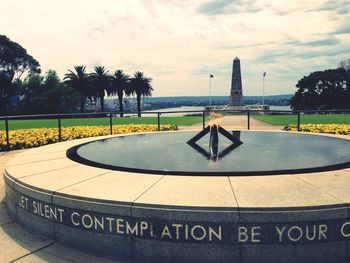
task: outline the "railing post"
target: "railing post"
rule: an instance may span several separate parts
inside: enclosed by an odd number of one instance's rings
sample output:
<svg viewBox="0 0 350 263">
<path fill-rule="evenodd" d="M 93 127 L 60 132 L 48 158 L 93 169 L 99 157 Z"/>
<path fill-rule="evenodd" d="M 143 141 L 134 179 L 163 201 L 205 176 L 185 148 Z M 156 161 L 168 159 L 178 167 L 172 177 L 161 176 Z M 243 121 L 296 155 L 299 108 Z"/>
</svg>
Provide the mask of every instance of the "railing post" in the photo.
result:
<svg viewBox="0 0 350 263">
<path fill-rule="evenodd" d="M 10 151 L 10 147 L 9 136 L 9 129 L 8 120 L 8 116 L 6 116 L 5 118 L 5 122 L 6 138 L 6 146 L 8 151 Z"/>
<path fill-rule="evenodd" d="M 300 111 L 298 111 L 297 116 L 297 131 L 300 131 Z"/>
<path fill-rule="evenodd" d="M 250 110 L 247 110 L 247 129 L 250 130 Z"/>
<path fill-rule="evenodd" d="M 202 113 L 202 117 L 203 131 L 205 128 L 205 111 L 203 111 Z"/>
<path fill-rule="evenodd" d="M 110 134 L 113 135 L 113 131 L 112 118 L 112 114 L 111 112 L 109 116 L 110 130 Z"/>
<path fill-rule="evenodd" d="M 157 115 L 158 131 L 160 131 L 160 114 L 162 113 L 158 112 Z"/>
<path fill-rule="evenodd" d="M 62 140 L 61 127 L 61 117 L 59 113 L 58 115 L 58 132 L 59 142 L 63 141 Z"/>
</svg>

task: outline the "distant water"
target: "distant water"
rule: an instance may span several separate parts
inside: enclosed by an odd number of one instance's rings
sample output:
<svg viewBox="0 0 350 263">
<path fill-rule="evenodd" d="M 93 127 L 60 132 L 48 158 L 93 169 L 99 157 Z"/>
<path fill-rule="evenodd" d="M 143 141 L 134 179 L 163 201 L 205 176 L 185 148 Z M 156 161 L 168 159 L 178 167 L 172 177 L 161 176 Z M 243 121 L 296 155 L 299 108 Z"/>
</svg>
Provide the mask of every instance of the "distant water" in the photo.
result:
<svg viewBox="0 0 350 263">
<path fill-rule="evenodd" d="M 204 107 L 200 106 L 181 106 L 183 107 L 179 107 L 167 108 L 154 110 L 148 111 L 151 112 L 158 112 L 177 111 L 200 111 L 204 110 Z M 270 106 L 270 110 L 281 110 L 286 111 L 291 110 L 290 106 Z M 183 116 L 189 114 L 196 114 L 194 113 L 167 113 L 163 115 L 166 116 Z"/>
<path fill-rule="evenodd" d="M 176 111 L 200 111 L 204 110 L 204 107 L 200 106 L 183 106 L 179 107 L 167 108 L 154 110 L 148 111 L 151 112 L 159 112 Z M 194 112 L 192 113 L 190 112 L 186 113 L 168 113 L 163 115 L 166 116 L 183 116 L 189 114 L 197 114 Z"/>
<path fill-rule="evenodd" d="M 291 110 L 291 106 L 290 105 L 288 106 L 270 106 L 270 110 L 287 110 L 285 111 L 290 110 Z"/>
</svg>

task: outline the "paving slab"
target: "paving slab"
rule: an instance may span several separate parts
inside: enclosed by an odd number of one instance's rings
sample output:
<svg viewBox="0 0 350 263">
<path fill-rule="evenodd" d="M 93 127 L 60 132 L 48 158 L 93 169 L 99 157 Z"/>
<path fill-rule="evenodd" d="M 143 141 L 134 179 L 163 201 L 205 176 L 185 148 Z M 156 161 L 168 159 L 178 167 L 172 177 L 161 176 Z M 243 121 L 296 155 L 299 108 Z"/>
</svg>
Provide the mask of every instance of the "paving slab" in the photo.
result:
<svg viewBox="0 0 350 263">
<path fill-rule="evenodd" d="M 235 193 L 239 207 L 258 208 L 297 207 L 331 205 L 342 203 L 342 201 L 335 197 L 301 180 L 293 175 L 281 175 L 279 176 L 257 176 L 235 177 L 230 177 L 230 180 Z"/>
<path fill-rule="evenodd" d="M 94 256 L 90 254 L 83 253 L 76 250 L 72 250 L 57 243 L 52 244 L 52 245 L 35 252 L 16 261 L 16 263 L 48 263 L 46 262 L 53 263 L 124 263 L 119 261 L 105 259 Z"/>
<path fill-rule="evenodd" d="M 142 174 L 117 171 L 113 171 L 102 175 L 87 181 L 85 181 L 57 191 L 58 194 L 63 194 L 77 196 L 85 198 L 104 200 L 108 200 L 124 202 L 132 202 L 140 196 L 154 184 L 163 177 L 162 175 Z"/>
<path fill-rule="evenodd" d="M 327 172 L 315 173 L 300 174 L 296 174 L 295 176 L 316 187 L 323 191 L 328 193 L 333 196 L 345 203 L 350 203 L 350 169 L 343 169 L 345 170 L 340 170 Z"/>
<path fill-rule="evenodd" d="M 29 163 L 6 167 L 6 172 L 10 175 L 15 178 L 21 178 L 32 175 L 61 169 L 77 165 L 77 163 L 70 160 L 66 158 L 63 158 L 59 159 L 43 161 L 39 163 Z"/>
<path fill-rule="evenodd" d="M 35 237 L 30 233 L 22 229 L 21 227 L 14 223 L 10 224 L 4 225 L 0 227 L 0 253 L 2 262 L 8 262 L 12 261 L 29 254 L 34 251 L 44 247 L 52 243 L 52 241 L 47 239 L 36 236 Z"/>
<path fill-rule="evenodd" d="M 8 167 L 11 166 L 22 164 L 51 160 L 65 158 L 67 154 L 63 151 L 57 152 L 44 152 L 40 154 L 32 154 L 30 150 L 27 152 L 21 153 L 15 156 L 11 159 L 8 162 L 6 166 Z"/>
<path fill-rule="evenodd" d="M 0 203 L 4 203 L 5 201 L 5 194 L 4 181 L 1 173 L 0 175 Z"/>
<path fill-rule="evenodd" d="M 217 207 L 231 207 L 236 208 L 237 206 L 231 187 L 230 183 L 227 177 L 221 177 L 207 176 L 203 177 L 197 176 L 166 176 L 134 202 L 138 203 L 157 204 L 175 206 L 194 206 Z"/>
<path fill-rule="evenodd" d="M 37 188 L 41 188 L 49 191 L 54 192 L 59 190 L 85 181 L 109 172 L 110 170 L 86 166 L 86 165 L 77 164 L 77 165 L 66 167 L 61 169 L 48 172 L 25 177 L 21 179 L 21 182 L 28 184 Z"/>
</svg>

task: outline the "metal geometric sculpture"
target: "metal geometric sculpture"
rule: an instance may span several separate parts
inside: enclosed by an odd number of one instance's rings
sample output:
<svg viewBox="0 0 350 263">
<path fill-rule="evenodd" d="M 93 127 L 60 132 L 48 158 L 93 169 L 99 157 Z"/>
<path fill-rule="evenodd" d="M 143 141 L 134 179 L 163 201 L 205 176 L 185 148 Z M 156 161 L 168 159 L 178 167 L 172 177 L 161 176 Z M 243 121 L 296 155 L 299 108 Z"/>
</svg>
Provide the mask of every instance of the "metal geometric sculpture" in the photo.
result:
<svg viewBox="0 0 350 263">
<path fill-rule="evenodd" d="M 187 142 L 188 144 L 210 160 L 217 160 L 222 158 L 238 147 L 240 145 L 243 143 L 240 139 L 240 132 L 236 131 L 232 134 L 223 128 L 214 124 L 215 125 L 208 126 L 203 130 L 196 135 Z M 218 151 L 219 139 L 219 133 L 221 134 L 231 141 L 232 141 L 232 145 L 229 146 L 219 153 Z M 210 131 L 209 150 L 208 152 L 196 143 L 196 142 L 209 133 Z"/>
</svg>

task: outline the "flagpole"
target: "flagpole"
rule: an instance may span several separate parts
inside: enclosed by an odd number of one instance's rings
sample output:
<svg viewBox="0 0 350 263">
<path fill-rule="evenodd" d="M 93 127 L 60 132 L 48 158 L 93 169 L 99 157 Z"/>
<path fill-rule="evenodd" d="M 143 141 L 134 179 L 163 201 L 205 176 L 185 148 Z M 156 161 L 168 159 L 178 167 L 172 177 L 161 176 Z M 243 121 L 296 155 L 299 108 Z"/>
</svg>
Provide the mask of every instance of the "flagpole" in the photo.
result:
<svg viewBox="0 0 350 263">
<path fill-rule="evenodd" d="M 265 105 L 264 100 L 264 94 L 265 84 L 265 80 L 266 72 L 264 72 L 263 75 L 263 104 L 262 102 L 263 106 Z"/>
<path fill-rule="evenodd" d="M 211 73 L 209 76 L 209 88 L 210 102 L 210 109 L 212 105 L 211 92 L 211 79 L 214 77 Z"/>
</svg>

